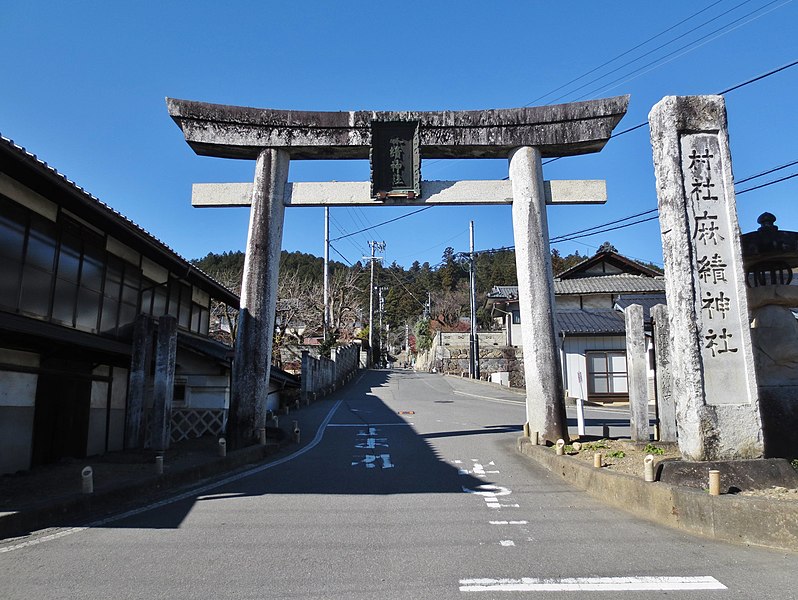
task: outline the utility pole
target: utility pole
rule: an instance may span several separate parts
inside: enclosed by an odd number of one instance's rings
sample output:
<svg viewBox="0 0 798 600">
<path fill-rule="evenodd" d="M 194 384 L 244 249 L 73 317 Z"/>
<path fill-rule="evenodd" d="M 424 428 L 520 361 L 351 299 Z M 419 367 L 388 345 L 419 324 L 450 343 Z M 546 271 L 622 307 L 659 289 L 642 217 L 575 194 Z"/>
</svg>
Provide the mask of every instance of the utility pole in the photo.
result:
<svg viewBox="0 0 798 600">
<path fill-rule="evenodd" d="M 470 325 L 470 358 L 469 362 L 470 372 L 470 376 L 475 379 L 480 379 L 479 356 L 479 345 L 477 328 L 476 307 L 476 271 L 474 241 L 474 222 L 470 220 L 470 310 L 471 314 Z"/>
<path fill-rule="evenodd" d="M 387 335 L 385 341 L 385 345 L 383 342 L 383 326 L 384 304 L 383 292 L 389 288 L 382 286 L 378 286 L 379 304 L 379 335 L 380 355 L 381 358 L 384 353 L 387 345 Z"/>
<path fill-rule="evenodd" d="M 405 329 L 405 362 L 409 363 L 410 356 L 409 339 L 409 324 L 406 320 Z"/>
<path fill-rule="evenodd" d="M 375 256 L 377 250 L 384 252 L 385 248 L 385 242 L 369 241 L 369 245 L 371 250 L 371 256 L 365 257 L 361 257 L 365 260 L 369 260 L 371 264 L 370 281 L 369 325 L 369 352 L 370 362 L 369 367 L 373 362 L 373 335 L 374 299 L 374 262 L 383 258 Z"/>
<path fill-rule="evenodd" d="M 323 282 L 323 304 L 324 308 L 323 317 L 323 334 L 325 343 L 329 335 L 330 321 L 329 289 L 329 249 L 330 245 L 329 230 L 329 207 L 324 207 L 324 234 L 325 238 L 324 253 Z"/>
</svg>

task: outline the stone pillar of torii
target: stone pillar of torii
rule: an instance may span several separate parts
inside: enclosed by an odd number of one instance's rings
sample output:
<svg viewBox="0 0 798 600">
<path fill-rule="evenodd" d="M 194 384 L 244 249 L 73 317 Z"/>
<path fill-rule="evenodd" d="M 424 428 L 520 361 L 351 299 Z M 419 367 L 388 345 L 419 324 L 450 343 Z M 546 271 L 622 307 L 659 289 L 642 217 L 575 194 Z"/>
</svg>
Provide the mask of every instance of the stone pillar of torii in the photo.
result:
<svg viewBox="0 0 798 600">
<path fill-rule="evenodd" d="M 568 437 L 562 377 L 555 334 L 553 282 L 545 204 L 606 203 L 606 187 L 603 181 L 544 181 L 541 158 L 577 155 L 600 151 L 627 110 L 628 95 L 611 98 L 549 106 L 497 110 L 421 112 L 317 112 L 262 109 L 167 99 L 168 112 L 184 133 L 186 141 L 198 155 L 256 160 L 254 184 L 194 184 L 192 199 L 193 206 L 250 206 L 250 217 L 233 372 L 233 382 L 228 423 L 228 441 L 233 448 L 253 442 L 264 422 L 269 380 L 284 210 L 293 206 L 404 206 L 482 204 L 512 204 L 526 387 L 526 411 L 529 430 L 537 432 L 542 443 Z M 509 158 L 509 181 L 421 181 L 421 159 L 464 159 L 469 158 Z M 372 182 L 289 183 L 287 179 L 290 159 L 371 159 Z"/>
</svg>

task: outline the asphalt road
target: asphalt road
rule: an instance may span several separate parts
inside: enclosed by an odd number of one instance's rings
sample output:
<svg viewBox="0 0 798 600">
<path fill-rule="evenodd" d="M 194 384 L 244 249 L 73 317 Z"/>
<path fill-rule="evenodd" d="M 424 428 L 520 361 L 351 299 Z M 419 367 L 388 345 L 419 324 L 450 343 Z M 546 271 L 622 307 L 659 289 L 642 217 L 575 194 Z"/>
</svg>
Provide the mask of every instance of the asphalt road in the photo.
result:
<svg viewBox="0 0 798 600">
<path fill-rule="evenodd" d="M 797 555 L 718 543 L 648 524 L 593 500 L 513 452 L 524 414 L 521 396 L 471 381 L 400 371 L 372 371 L 314 409 L 325 413 L 319 434 L 305 432 L 302 449 L 214 488 L 209 486 L 146 511 L 86 528 L 44 531 L 0 548 L 0 599 L 92 598 L 255 598 L 614 598 L 795 598 Z"/>
</svg>

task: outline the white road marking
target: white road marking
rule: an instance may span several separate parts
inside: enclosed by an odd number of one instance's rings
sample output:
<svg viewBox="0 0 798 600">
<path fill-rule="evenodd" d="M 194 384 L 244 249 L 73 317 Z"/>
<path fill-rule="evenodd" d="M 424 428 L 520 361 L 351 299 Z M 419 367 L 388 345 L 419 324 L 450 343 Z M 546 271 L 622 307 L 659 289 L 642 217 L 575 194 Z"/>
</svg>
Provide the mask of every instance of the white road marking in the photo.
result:
<svg viewBox="0 0 798 600">
<path fill-rule="evenodd" d="M 325 427 L 334 428 L 332 427 L 349 428 L 353 428 L 355 427 L 360 428 L 364 427 L 363 423 L 330 423 L 325 425 Z M 406 426 L 413 426 L 409 423 L 405 422 L 403 423 L 385 423 L 375 424 L 376 427 Z"/>
<path fill-rule="evenodd" d="M 395 467 L 391 462 L 389 454 L 372 455 L 366 454 L 362 460 L 352 462 L 351 465 L 354 466 L 364 464 L 366 468 L 371 469 L 375 468 L 378 458 L 382 463 L 382 468 L 385 469 Z"/>
<path fill-rule="evenodd" d="M 517 521 L 489 521 L 489 524 L 496 525 L 527 525 L 529 521 L 523 520 L 519 520 Z"/>
<path fill-rule="evenodd" d="M 500 542 L 501 546 L 506 547 L 508 547 L 515 546 L 515 545 L 514 541 L 510 540 L 501 540 Z"/>
<path fill-rule="evenodd" d="M 288 462 L 308 452 L 321 442 L 327 426 L 343 400 L 339 400 L 334 405 L 321 423 L 313 440 L 306 446 L 284 457 L 202 486 L 192 488 L 182 493 L 148 505 L 92 522 L 85 526 L 67 529 L 54 534 L 36 538 L 18 544 L 0 547 L 0 553 L 3 553 L 41 544 L 92 528 L 102 527 L 114 522 L 128 518 L 184 500 L 198 497 L 209 491 L 243 479 Z"/>
<path fill-rule="evenodd" d="M 364 449 L 374 449 L 378 447 L 389 447 L 387 442 L 387 438 L 382 438 L 368 437 L 364 443 L 356 444 L 355 448 Z"/>
<path fill-rule="evenodd" d="M 521 400 L 517 401 L 502 399 L 495 398 L 474 394 L 454 390 L 456 391 L 452 392 L 455 394 L 477 398 L 497 403 L 509 404 L 521 407 L 525 407 L 525 400 Z"/>
<path fill-rule="evenodd" d="M 728 588 L 711 576 L 700 576 L 696 577 L 595 577 L 552 579 L 538 578 L 504 579 L 461 579 L 459 590 L 463 592 L 536 591 L 663 591 L 686 590 L 718 590 Z"/>
</svg>

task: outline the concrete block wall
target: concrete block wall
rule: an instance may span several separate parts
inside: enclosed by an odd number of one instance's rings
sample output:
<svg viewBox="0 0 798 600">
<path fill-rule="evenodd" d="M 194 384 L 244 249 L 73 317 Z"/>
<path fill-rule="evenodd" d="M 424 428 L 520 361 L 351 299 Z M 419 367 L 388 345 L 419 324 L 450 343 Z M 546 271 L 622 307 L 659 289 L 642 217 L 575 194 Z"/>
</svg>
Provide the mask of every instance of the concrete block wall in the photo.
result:
<svg viewBox="0 0 798 600">
<path fill-rule="evenodd" d="M 301 392 L 302 399 L 307 401 L 317 396 L 326 394 L 343 384 L 359 368 L 360 350 L 359 345 L 351 344 L 334 349 L 330 358 L 323 357 L 314 358 L 306 350 L 302 353 Z"/>
</svg>

